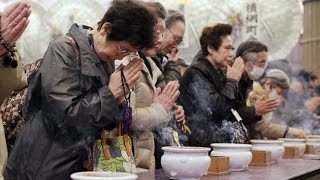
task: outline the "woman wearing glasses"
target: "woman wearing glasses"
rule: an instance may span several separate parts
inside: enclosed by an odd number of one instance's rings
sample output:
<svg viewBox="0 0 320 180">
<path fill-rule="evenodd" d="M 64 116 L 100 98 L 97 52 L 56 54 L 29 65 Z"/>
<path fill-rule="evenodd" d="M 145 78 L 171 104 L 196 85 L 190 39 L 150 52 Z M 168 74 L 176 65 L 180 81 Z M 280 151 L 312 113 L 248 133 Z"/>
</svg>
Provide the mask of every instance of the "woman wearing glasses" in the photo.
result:
<svg viewBox="0 0 320 180">
<path fill-rule="evenodd" d="M 155 35 L 154 28 L 156 21 L 152 14 L 139 2 L 131 1 L 114 1 L 99 23 L 97 29 L 73 24 L 65 37 L 56 40 L 50 44 L 45 54 L 41 65 L 29 87 L 23 112 L 23 116 L 27 121 L 24 127 L 19 134 L 9 159 L 7 169 L 7 180 L 26 179 L 42 180 L 47 179 L 69 179 L 71 173 L 84 170 L 83 163 L 88 157 L 88 151 L 101 129 L 112 130 L 121 117 L 121 103 L 124 96 L 129 90 L 126 86 L 124 93 L 121 84 L 121 70 L 130 89 L 138 79 L 143 62 L 137 59 L 133 60 L 129 65 L 113 72 L 109 69 L 104 69 L 103 65 L 125 56 L 140 49 L 153 47 Z"/>
<path fill-rule="evenodd" d="M 154 13 L 157 19 L 157 23 L 155 27 L 157 38 L 155 45 L 151 48 L 147 48 L 139 52 L 139 56 L 143 59 L 144 63 L 142 70 L 140 72 L 140 77 L 134 86 L 134 91 L 131 95 L 131 105 L 133 109 L 133 122 L 130 129 L 130 135 L 133 140 L 135 162 L 138 169 L 138 171 L 149 170 L 154 170 L 156 166 L 154 153 L 155 151 L 155 147 L 153 131 L 156 128 L 162 128 L 167 126 L 172 117 L 171 110 L 179 94 L 179 85 L 177 81 L 170 82 L 166 85 L 161 71 L 150 57 L 154 56 L 160 49 L 163 39 L 163 34 L 165 30 L 165 24 L 164 20 L 166 15 L 166 10 L 159 2 L 149 2 L 144 5 Z M 160 78 L 164 89 L 156 88 L 156 84 Z M 180 121 L 184 120 L 184 116 L 178 120 L 180 120 Z"/>
<path fill-rule="evenodd" d="M 154 61 L 163 73 L 165 78 L 166 83 L 167 82 L 175 80 L 179 80 L 181 76 L 179 66 L 178 68 L 177 62 L 179 58 L 180 55 L 178 46 L 182 43 L 185 30 L 185 20 L 184 15 L 177 11 L 169 10 L 168 15 L 165 22 L 166 24 L 166 28 L 164 34 L 163 41 L 160 47 L 160 51 L 158 51 L 156 56 L 153 56 Z"/>
</svg>

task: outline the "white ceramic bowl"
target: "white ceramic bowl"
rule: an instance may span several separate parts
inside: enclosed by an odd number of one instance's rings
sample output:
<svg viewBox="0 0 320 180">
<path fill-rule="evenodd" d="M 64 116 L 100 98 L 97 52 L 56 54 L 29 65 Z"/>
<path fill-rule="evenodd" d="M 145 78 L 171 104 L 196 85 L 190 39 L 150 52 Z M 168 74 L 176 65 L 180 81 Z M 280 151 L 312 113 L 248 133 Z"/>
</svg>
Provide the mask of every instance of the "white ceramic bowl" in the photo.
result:
<svg viewBox="0 0 320 180">
<path fill-rule="evenodd" d="M 252 154 L 250 150 L 250 149 L 253 145 L 245 144 L 241 144 L 223 143 L 215 143 L 210 145 L 214 148 L 210 155 L 213 156 L 225 156 L 229 157 L 230 167 L 230 171 L 241 171 L 245 170 L 248 166 L 252 159 Z"/>
<path fill-rule="evenodd" d="M 199 179 L 202 175 L 206 174 L 211 162 L 208 152 L 212 149 L 205 147 L 191 147 L 185 146 L 181 147 L 173 146 L 162 147 L 163 151 L 164 149 L 164 154 L 161 159 L 161 165 L 165 172 L 169 174 L 170 179 Z"/>
<path fill-rule="evenodd" d="M 320 139 L 320 135 L 307 135 L 307 139 Z"/>
<path fill-rule="evenodd" d="M 128 173 L 114 172 L 104 172 L 92 171 L 89 171 L 85 172 L 79 172 L 71 174 L 71 179 L 76 180 L 135 180 L 137 179 L 137 175 Z"/>
<path fill-rule="evenodd" d="M 306 145 L 311 145 L 313 148 L 314 153 L 316 154 L 320 154 L 320 139 L 314 138 L 316 139 L 306 139 Z"/>
<path fill-rule="evenodd" d="M 250 140 L 252 146 L 251 150 L 257 150 L 266 151 L 270 151 L 271 153 L 272 163 L 276 162 L 280 159 L 281 159 L 284 153 L 284 147 L 283 145 L 284 141 L 278 140 Z"/>
<path fill-rule="evenodd" d="M 315 139 L 312 138 L 310 139 L 306 139 L 306 143 L 320 143 L 320 139 L 314 138 Z"/>
<path fill-rule="evenodd" d="M 294 147 L 299 149 L 299 156 L 302 156 L 304 153 L 306 146 L 306 142 L 305 144 L 306 140 L 305 139 L 301 139 L 287 138 L 280 138 L 277 140 L 283 140 L 284 142 L 284 147 Z"/>
</svg>

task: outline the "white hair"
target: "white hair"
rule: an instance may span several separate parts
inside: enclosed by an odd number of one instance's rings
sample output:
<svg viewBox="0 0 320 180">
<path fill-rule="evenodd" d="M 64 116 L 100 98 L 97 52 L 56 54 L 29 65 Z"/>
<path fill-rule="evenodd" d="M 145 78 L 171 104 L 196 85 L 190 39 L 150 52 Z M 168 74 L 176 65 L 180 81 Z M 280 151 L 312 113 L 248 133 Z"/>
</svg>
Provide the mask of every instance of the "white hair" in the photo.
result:
<svg viewBox="0 0 320 180">
<path fill-rule="evenodd" d="M 257 57 L 257 53 L 253 52 L 249 52 L 249 53 L 244 54 L 242 57 L 245 62 L 249 62 L 254 63 L 256 61 Z"/>
</svg>

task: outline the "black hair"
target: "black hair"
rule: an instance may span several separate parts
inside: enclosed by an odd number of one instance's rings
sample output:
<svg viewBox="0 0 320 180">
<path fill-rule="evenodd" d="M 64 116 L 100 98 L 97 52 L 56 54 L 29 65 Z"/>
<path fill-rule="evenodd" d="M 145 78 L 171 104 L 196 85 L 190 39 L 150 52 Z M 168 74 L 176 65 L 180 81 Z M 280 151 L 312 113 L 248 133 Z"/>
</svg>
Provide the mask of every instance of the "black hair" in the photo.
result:
<svg viewBox="0 0 320 180">
<path fill-rule="evenodd" d="M 317 80 L 318 79 L 316 75 L 313 72 L 305 70 L 306 69 L 301 69 L 297 70 L 297 71 L 293 73 L 293 77 L 294 77 L 298 80 L 303 84 L 305 88 L 309 88 L 311 85 L 311 81 Z"/>
<path fill-rule="evenodd" d="M 98 29 L 100 29 L 104 23 L 108 22 L 111 23 L 111 30 L 107 37 L 109 40 L 116 41 L 126 41 L 132 46 L 139 49 L 146 48 L 152 48 L 154 44 L 155 37 L 154 28 L 157 21 L 154 16 L 143 4 L 143 3 L 132 0 L 114 0 L 111 6 L 105 14 L 101 21 L 98 24 Z"/>
<path fill-rule="evenodd" d="M 313 81 L 318 80 L 318 77 L 312 72 L 311 71 L 310 80 Z"/>
<path fill-rule="evenodd" d="M 217 24 L 214 26 L 209 26 L 204 28 L 201 35 L 200 39 L 200 43 L 203 57 L 204 56 L 207 56 L 209 53 L 207 49 L 208 45 L 210 45 L 213 49 L 218 50 L 222 43 L 222 38 L 226 36 L 231 35 L 232 31 L 232 26 L 229 24 Z"/>
</svg>

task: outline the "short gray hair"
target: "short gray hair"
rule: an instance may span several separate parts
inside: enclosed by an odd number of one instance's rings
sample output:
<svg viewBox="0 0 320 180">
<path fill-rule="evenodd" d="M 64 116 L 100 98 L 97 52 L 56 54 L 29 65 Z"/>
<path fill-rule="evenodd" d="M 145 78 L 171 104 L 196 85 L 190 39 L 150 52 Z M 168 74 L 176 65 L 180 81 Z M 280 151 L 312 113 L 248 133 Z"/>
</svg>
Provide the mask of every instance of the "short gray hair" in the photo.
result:
<svg viewBox="0 0 320 180">
<path fill-rule="evenodd" d="M 271 80 L 271 84 L 274 86 L 280 87 L 282 89 L 289 89 L 290 85 L 290 81 L 288 75 L 283 71 L 279 69 L 270 69 L 258 80 L 261 85 L 262 85 L 269 79 Z"/>
<path fill-rule="evenodd" d="M 236 52 L 236 57 L 240 57 L 239 56 L 243 58 L 244 62 L 250 61 L 251 60 L 251 62 L 255 62 L 256 60 L 256 56 L 253 60 L 253 55 L 248 55 L 251 59 L 247 59 L 246 56 L 247 54 L 252 53 L 256 55 L 257 53 L 265 51 L 266 52 L 268 52 L 268 49 L 266 45 L 259 41 L 255 39 L 254 40 L 250 39 L 240 44 Z"/>
<path fill-rule="evenodd" d="M 250 62 L 254 63 L 256 61 L 257 57 L 257 53 L 253 52 L 249 52 L 249 53 L 244 54 L 242 57 L 245 62 Z"/>
<path fill-rule="evenodd" d="M 174 10 L 168 10 L 167 19 L 165 20 L 166 26 L 167 29 L 171 28 L 176 22 L 181 21 L 184 25 L 185 23 L 185 18 L 183 14 L 178 11 Z"/>
</svg>

